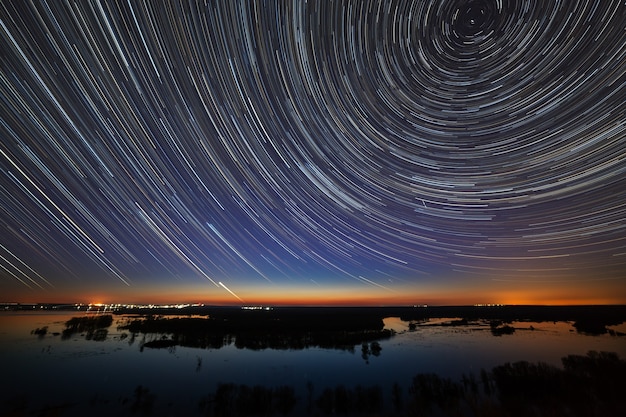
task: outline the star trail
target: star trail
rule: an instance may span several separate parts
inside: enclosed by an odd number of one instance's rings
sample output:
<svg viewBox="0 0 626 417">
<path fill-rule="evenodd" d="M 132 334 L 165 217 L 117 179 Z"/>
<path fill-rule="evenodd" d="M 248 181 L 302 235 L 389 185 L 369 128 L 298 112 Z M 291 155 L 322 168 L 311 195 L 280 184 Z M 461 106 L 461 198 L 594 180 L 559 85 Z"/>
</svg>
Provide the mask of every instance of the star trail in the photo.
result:
<svg viewBox="0 0 626 417">
<path fill-rule="evenodd" d="M 622 1 L 439 0 L 435 1 L 128 1 L 9 1 L 0 3 L 0 290 L 2 301 L 95 298 L 121 301 L 173 297 L 212 302 L 356 303 L 483 302 L 626 302 L 626 4 Z"/>
</svg>

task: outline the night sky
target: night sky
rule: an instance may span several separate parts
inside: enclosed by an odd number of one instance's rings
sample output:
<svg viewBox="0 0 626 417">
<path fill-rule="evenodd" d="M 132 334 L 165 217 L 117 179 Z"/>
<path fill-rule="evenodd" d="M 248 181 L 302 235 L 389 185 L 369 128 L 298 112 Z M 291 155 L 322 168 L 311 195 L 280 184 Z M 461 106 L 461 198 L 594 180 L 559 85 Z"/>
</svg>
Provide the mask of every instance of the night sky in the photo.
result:
<svg viewBox="0 0 626 417">
<path fill-rule="evenodd" d="M 623 0 L 573 1 L 442 0 L 436 1 L 156 1 L 2 1 L 0 9 L 0 301 L 163 302 L 322 304 L 626 303 L 626 5 Z"/>
</svg>

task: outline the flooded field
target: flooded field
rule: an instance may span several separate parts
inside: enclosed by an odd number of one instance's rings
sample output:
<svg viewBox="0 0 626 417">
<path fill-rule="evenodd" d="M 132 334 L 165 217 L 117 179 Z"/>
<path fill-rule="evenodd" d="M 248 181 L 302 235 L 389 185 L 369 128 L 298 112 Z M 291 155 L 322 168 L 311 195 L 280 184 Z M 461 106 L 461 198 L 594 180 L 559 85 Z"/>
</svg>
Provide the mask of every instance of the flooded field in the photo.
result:
<svg viewBox="0 0 626 417">
<path fill-rule="evenodd" d="M 385 338 L 364 337 L 364 341 L 325 347 L 309 335 L 305 344 L 300 336 L 274 349 L 258 341 L 255 348 L 237 342 L 237 335 L 220 336 L 222 343 L 195 347 L 184 346 L 181 337 L 168 332 L 147 333 L 128 330 L 129 322 L 145 319 L 130 315 L 108 315 L 94 328 L 68 328 L 68 322 L 82 315 L 75 312 L 13 312 L 0 312 L 0 357 L 5 387 L 0 394 L 0 415 L 27 415 L 55 410 L 56 415 L 100 415 L 109 412 L 119 415 L 237 415 L 218 411 L 215 404 L 218 392 L 229 390 L 229 395 L 249 395 L 240 391 L 257 387 L 257 395 L 265 388 L 265 396 L 280 393 L 282 407 L 258 415 L 325 415 L 324 398 L 341 386 L 354 397 L 378 398 L 381 415 L 408 415 L 405 408 L 394 408 L 398 403 L 408 405 L 416 375 L 433 375 L 459 384 L 503 364 L 524 361 L 562 368 L 562 358 L 571 355 L 585 356 L 590 351 L 616 353 L 620 359 L 626 358 L 626 338 L 623 334 L 623 324 L 609 326 L 607 333 L 591 335 L 577 331 L 572 321 L 511 321 L 504 323 L 480 319 L 467 320 L 459 317 L 429 318 L 411 321 L 389 316 L 384 319 Z M 360 416 L 356 404 L 350 413 Z M 186 317 L 181 319 L 204 320 L 200 317 Z"/>
</svg>

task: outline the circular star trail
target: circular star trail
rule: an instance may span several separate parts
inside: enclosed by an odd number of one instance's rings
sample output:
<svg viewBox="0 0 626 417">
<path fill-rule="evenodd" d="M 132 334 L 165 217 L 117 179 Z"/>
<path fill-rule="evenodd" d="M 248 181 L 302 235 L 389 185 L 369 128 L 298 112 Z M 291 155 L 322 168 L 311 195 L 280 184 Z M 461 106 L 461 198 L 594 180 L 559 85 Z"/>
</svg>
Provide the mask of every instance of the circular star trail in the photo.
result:
<svg viewBox="0 0 626 417">
<path fill-rule="evenodd" d="M 330 290 L 350 282 L 384 291 L 442 284 L 452 278 L 478 290 L 494 280 L 530 282 L 620 281 L 626 271 L 626 7 L 622 1 L 508 1 L 504 0 L 344 1 L 75 2 L 4 2 L 0 7 L 0 214 L 0 289 L 45 292 L 83 281 L 131 288 L 145 282 L 172 285 L 208 282 L 207 294 L 237 291 L 249 285 L 258 288 L 315 282 Z"/>
</svg>

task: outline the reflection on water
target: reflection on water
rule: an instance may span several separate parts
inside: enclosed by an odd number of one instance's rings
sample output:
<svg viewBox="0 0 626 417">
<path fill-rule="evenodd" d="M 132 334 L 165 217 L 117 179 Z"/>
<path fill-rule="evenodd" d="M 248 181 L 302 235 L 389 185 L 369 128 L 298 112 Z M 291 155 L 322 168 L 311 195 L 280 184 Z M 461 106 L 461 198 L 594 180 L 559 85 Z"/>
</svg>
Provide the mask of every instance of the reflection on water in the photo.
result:
<svg viewBox="0 0 626 417">
<path fill-rule="evenodd" d="M 128 322 L 128 316 L 113 316 L 108 326 L 106 320 L 93 327 L 76 325 L 72 332 L 66 332 L 66 322 L 77 315 L 60 312 L 1 312 L 0 317 L 0 360 L 3 377 L 10 380 L 0 394 L 0 415 L 17 410 L 25 415 L 35 414 L 47 407 L 55 408 L 59 415 L 79 415 L 109 412 L 119 415 L 147 412 L 151 415 L 211 415 L 216 409 L 215 401 L 241 401 L 270 407 L 268 413 L 298 415 L 323 412 L 341 404 L 363 404 L 364 398 L 385 410 L 390 410 L 403 398 L 406 405 L 410 387 L 416 384 L 439 389 L 448 385 L 453 391 L 464 384 L 471 389 L 471 375 L 479 385 L 482 370 L 491 370 L 508 362 L 527 361 L 531 363 L 543 362 L 549 366 L 562 367 L 562 358 L 568 355 L 586 355 L 588 351 L 613 352 L 626 359 L 626 338 L 609 334 L 591 336 L 578 333 L 571 322 L 540 322 L 514 321 L 506 324 L 514 329 L 513 333 L 494 336 L 492 322 L 483 320 L 459 322 L 459 318 L 426 319 L 410 323 L 393 316 L 384 320 L 385 327 L 396 332 L 392 338 L 357 343 L 352 350 L 315 347 L 305 349 L 241 349 L 234 343 L 226 343 L 220 348 L 199 349 L 172 344 L 166 349 L 142 349 L 149 341 L 173 339 L 171 334 L 150 334 L 134 333 L 117 328 Z M 417 380 L 415 375 L 431 375 Z M 506 372 L 523 372 L 516 368 Z"/>
<path fill-rule="evenodd" d="M 607 326 L 609 332 L 614 332 L 624 334 L 626 334 L 626 322 L 623 322 L 623 323 L 616 325 L 611 325 Z"/>
<path fill-rule="evenodd" d="M 409 330 L 409 323 L 403 320 L 399 317 L 388 317 L 383 319 L 384 328 L 392 330 L 397 333 L 402 333 Z"/>
</svg>

